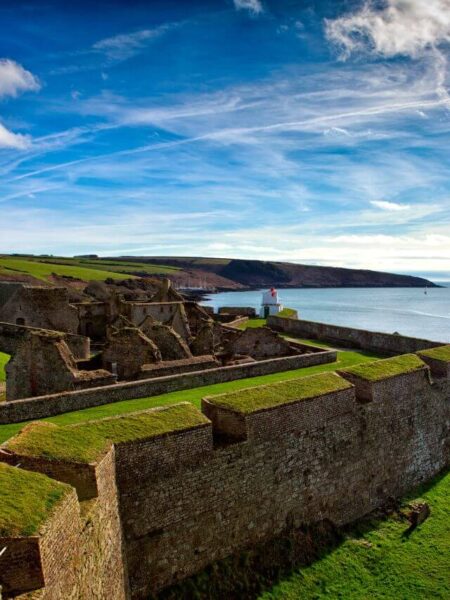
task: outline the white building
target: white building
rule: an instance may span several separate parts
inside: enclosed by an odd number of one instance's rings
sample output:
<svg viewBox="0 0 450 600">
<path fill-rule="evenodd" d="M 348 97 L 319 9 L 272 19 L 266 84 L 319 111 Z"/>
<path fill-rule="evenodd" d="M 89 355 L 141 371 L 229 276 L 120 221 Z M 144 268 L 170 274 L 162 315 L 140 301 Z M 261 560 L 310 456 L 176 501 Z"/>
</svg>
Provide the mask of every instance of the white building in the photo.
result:
<svg viewBox="0 0 450 600">
<path fill-rule="evenodd" d="M 266 318 L 270 315 L 277 315 L 283 308 L 283 307 L 279 300 L 277 291 L 275 288 L 271 288 L 271 289 L 264 292 L 263 291 L 262 302 L 260 313 L 261 318 Z"/>
</svg>

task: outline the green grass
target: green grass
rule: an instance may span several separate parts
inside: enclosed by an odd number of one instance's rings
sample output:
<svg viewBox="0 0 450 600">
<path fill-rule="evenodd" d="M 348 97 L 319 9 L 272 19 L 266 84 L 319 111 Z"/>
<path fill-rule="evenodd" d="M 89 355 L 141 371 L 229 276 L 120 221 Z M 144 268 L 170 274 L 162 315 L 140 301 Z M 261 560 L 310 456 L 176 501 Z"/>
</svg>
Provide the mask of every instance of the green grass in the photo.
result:
<svg viewBox="0 0 450 600">
<path fill-rule="evenodd" d="M 209 398 L 210 402 L 217 406 L 243 414 L 249 414 L 281 405 L 309 399 L 326 394 L 351 388 L 351 384 L 334 373 L 322 373 L 313 376 L 275 383 L 268 385 L 250 388 Z"/>
<path fill-rule="evenodd" d="M 275 316 L 289 318 L 297 318 L 297 311 L 293 309 L 289 308 L 286 307 Z"/>
<path fill-rule="evenodd" d="M 241 323 L 238 327 L 240 329 L 255 328 L 266 326 L 267 322 L 267 319 L 251 318 L 253 319 L 249 319 L 245 322 Z"/>
<path fill-rule="evenodd" d="M 54 258 L 45 258 L 33 257 L 31 260 L 43 263 L 48 263 L 100 270 L 104 270 L 114 272 L 126 274 L 130 273 L 151 275 L 156 274 L 169 274 L 177 272 L 181 268 L 164 265 L 158 265 L 146 263 L 106 259 L 94 259 Z"/>
<path fill-rule="evenodd" d="M 127 400 L 67 413 L 46 419 L 44 420 L 62 425 L 83 422 L 91 419 L 95 419 L 128 413 L 158 406 L 168 405 L 183 401 L 188 401 L 200 408 L 202 397 L 229 392 L 253 386 L 267 384 L 279 381 L 287 381 L 319 373 L 328 372 L 358 364 L 363 362 L 372 361 L 377 358 L 376 354 L 359 351 L 344 351 L 337 354 L 337 361 L 333 363 L 315 366 L 296 370 L 243 379 L 230 382 L 195 388 L 188 390 L 172 392 L 157 396 Z M 25 423 L 16 423 L 8 425 L 0 425 L 0 444 L 24 427 Z"/>
<path fill-rule="evenodd" d="M 430 349 L 424 350 L 418 352 L 419 355 L 446 362 L 450 362 L 450 345 L 445 345 L 447 346 L 442 346 Z"/>
<path fill-rule="evenodd" d="M 53 423 L 37 422 L 27 425 L 18 436 L 11 439 L 7 445 L 8 449 L 21 455 L 45 458 L 51 460 L 61 460 L 86 463 L 93 462 L 107 451 L 110 442 L 117 443 L 152 437 L 190 428 L 208 423 L 207 419 L 192 404 L 184 403 L 162 409 L 137 413 L 74 425 L 59 426 Z"/>
<path fill-rule="evenodd" d="M 71 490 L 70 486 L 58 482 L 44 475 L 19 469 L 0 462 L 0 537 L 30 536 L 38 532 L 39 528 L 56 507 L 59 500 Z"/>
<path fill-rule="evenodd" d="M 120 279 L 124 279 L 124 275 L 113 271 L 103 270 L 80 266 L 73 266 L 62 264 L 50 263 L 43 263 L 33 260 L 14 258 L 9 258 L 0 257 L 0 266 L 8 269 L 10 274 L 14 272 L 29 275 L 37 279 L 45 281 L 54 273 L 58 275 L 72 277 L 87 281 L 98 280 L 104 280 L 107 278 Z"/>
<path fill-rule="evenodd" d="M 259 600 L 373 600 L 413 600 L 448 599 L 450 586 L 450 481 L 450 474 L 437 479 L 426 489 L 418 490 L 404 502 L 408 502 L 420 496 L 430 504 L 431 516 L 409 535 L 405 534 L 409 524 L 398 512 L 388 518 L 363 522 L 350 531 L 341 545 L 310 566 L 297 571 L 288 578 L 260 596 Z"/>
<path fill-rule="evenodd" d="M 419 357 L 413 354 L 407 354 L 370 363 L 358 365 L 344 370 L 348 373 L 369 381 L 379 381 L 391 377 L 415 371 L 424 367 L 425 365 Z"/>
<path fill-rule="evenodd" d="M 0 352 L 0 382 L 4 382 L 6 380 L 5 367 L 10 358 L 10 356 L 6 354 Z"/>
</svg>

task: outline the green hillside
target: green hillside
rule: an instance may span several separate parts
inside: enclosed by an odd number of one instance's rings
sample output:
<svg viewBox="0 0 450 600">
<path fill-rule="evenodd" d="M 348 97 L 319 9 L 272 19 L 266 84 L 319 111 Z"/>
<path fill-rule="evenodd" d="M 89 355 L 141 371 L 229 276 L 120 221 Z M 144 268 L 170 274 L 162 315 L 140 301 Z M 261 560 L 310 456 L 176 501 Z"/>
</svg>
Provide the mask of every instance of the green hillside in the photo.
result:
<svg viewBox="0 0 450 600">
<path fill-rule="evenodd" d="M 52 274 L 72 277 L 86 281 L 112 279 L 119 279 L 130 278 L 141 275 L 167 274 L 175 272 L 179 269 L 162 265 L 154 265 L 134 263 L 83 259 L 57 258 L 20 257 L 4 256 L 0 258 L 0 274 L 13 275 L 14 273 L 28 275 L 44 281 L 48 280 Z"/>
</svg>

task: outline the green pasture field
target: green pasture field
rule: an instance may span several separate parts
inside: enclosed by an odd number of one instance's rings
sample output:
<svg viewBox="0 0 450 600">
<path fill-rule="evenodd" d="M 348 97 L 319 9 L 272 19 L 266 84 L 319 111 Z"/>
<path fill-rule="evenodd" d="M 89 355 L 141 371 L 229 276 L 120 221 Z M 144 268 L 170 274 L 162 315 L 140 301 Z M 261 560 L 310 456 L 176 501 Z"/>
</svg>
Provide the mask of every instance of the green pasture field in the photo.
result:
<svg viewBox="0 0 450 600">
<path fill-rule="evenodd" d="M 11 274 L 15 272 L 29 275 L 41 280 L 47 280 L 53 274 L 72 277 L 87 281 L 98 280 L 104 280 L 108 278 L 117 279 L 132 278 L 139 274 L 153 275 L 158 274 L 169 274 L 177 272 L 179 268 L 141 263 L 107 261 L 83 259 L 57 258 L 18 257 L 2 256 L 0 260 L 0 273 Z"/>
<path fill-rule="evenodd" d="M 300 569 L 268 591 L 259 596 L 259 600 L 378 600 L 415 600 L 448 599 L 450 595 L 450 498 L 450 472 L 404 499 L 403 509 L 384 519 L 365 520 L 347 532 L 341 544 L 308 567 Z M 430 517 L 413 531 L 408 531 L 409 523 L 405 516 L 409 509 L 408 504 L 420 497 L 430 505 Z"/>
</svg>

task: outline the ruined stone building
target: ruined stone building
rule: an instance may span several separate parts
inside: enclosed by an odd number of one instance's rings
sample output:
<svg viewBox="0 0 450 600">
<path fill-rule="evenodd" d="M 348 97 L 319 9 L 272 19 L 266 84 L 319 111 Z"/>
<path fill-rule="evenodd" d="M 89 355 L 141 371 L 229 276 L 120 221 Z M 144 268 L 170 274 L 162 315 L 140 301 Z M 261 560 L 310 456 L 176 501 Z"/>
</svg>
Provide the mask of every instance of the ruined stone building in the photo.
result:
<svg viewBox="0 0 450 600">
<path fill-rule="evenodd" d="M 148 290 L 119 291 L 98 282 L 87 286 L 81 301 L 71 302 L 67 288 L 36 287 L 20 284 L 0 284 L 0 350 L 13 355 L 7 366 L 6 400 L 49 395 L 114 384 L 115 382 L 147 379 L 218 368 L 222 366 L 244 364 L 272 358 L 293 356 L 305 353 L 305 349 L 288 342 L 272 330 L 265 328 L 242 331 L 220 322 L 222 315 L 211 314 L 194 302 L 185 300 L 166 280 Z"/>
</svg>

